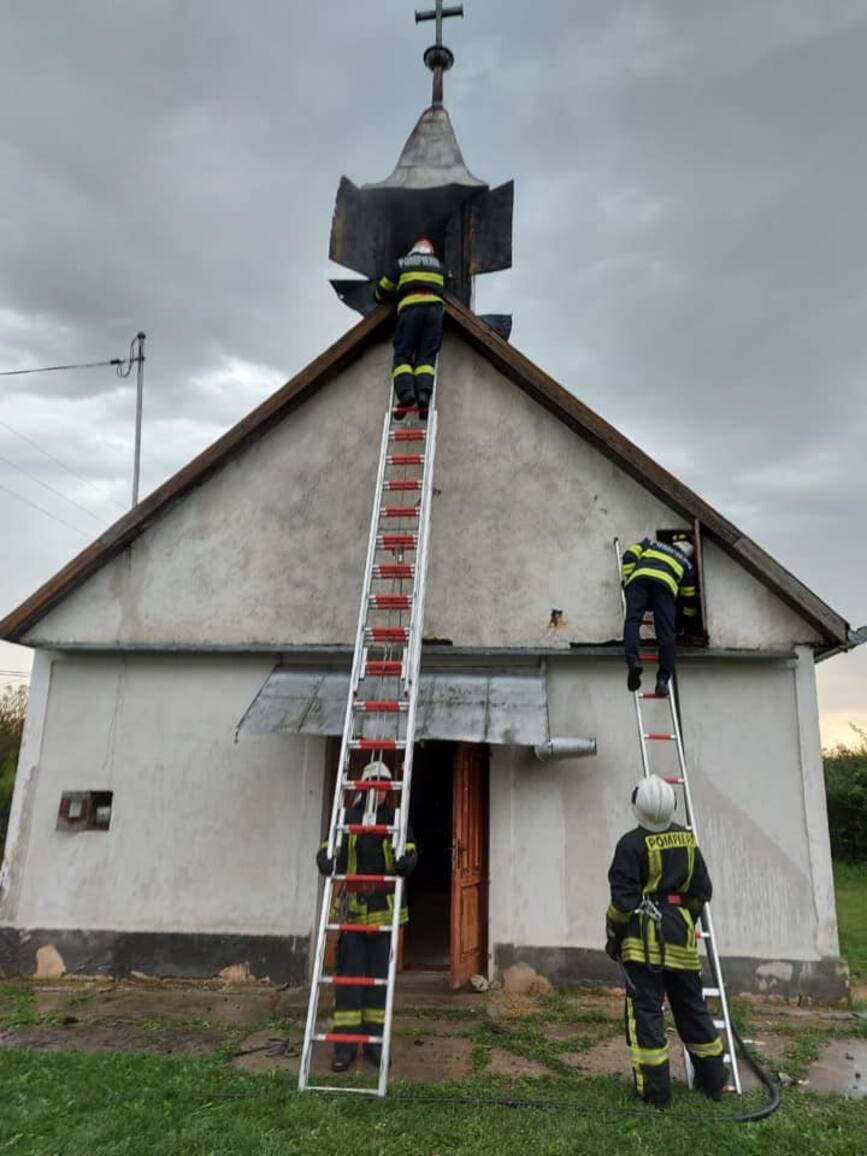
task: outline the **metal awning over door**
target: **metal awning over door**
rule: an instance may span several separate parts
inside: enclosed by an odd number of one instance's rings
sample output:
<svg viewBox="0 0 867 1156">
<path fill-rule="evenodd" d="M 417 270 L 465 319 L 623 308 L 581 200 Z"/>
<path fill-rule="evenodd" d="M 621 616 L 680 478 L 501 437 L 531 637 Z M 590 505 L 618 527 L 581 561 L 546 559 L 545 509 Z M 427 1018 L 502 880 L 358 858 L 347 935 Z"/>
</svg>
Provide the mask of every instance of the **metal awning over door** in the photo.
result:
<svg viewBox="0 0 867 1156">
<path fill-rule="evenodd" d="M 525 671 L 475 672 L 447 671 L 424 674 L 420 680 L 416 738 L 528 746 L 544 745 L 550 741 L 546 680 L 541 670 Z M 320 668 L 280 665 L 272 672 L 239 723 L 238 732 L 341 735 L 349 686 L 349 674 Z M 382 722 L 373 716 L 365 721 L 365 737 L 380 737 L 376 729 Z"/>
</svg>

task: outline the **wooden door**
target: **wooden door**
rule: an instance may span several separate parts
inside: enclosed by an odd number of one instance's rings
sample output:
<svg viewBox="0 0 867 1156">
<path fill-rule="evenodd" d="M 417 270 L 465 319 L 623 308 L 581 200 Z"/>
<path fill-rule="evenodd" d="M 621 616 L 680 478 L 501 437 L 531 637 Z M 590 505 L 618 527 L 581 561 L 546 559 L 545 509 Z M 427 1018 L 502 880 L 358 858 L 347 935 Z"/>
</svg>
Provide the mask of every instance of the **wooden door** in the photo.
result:
<svg viewBox="0 0 867 1156">
<path fill-rule="evenodd" d="M 476 744 L 458 743 L 455 752 L 453 787 L 451 921 L 450 944 L 450 985 L 453 990 L 463 985 L 472 975 L 487 972 L 487 811 L 488 747 Z"/>
</svg>

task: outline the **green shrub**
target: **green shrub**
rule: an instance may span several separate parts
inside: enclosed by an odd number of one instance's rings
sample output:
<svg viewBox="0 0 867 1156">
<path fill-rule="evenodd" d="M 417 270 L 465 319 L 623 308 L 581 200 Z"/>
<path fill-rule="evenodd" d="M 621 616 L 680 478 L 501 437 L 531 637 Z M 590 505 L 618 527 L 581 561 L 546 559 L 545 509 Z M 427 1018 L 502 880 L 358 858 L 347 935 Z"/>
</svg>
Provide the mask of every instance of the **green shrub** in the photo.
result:
<svg viewBox="0 0 867 1156">
<path fill-rule="evenodd" d="M 27 689 L 23 685 L 13 688 L 8 686 L 0 698 L 0 856 L 4 846 L 9 814 L 14 786 L 17 763 L 27 704 Z"/>
<path fill-rule="evenodd" d="M 858 730 L 860 745 L 855 749 L 839 746 L 824 754 L 824 770 L 832 855 L 838 859 L 853 862 L 867 862 L 867 733 Z"/>
</svg>

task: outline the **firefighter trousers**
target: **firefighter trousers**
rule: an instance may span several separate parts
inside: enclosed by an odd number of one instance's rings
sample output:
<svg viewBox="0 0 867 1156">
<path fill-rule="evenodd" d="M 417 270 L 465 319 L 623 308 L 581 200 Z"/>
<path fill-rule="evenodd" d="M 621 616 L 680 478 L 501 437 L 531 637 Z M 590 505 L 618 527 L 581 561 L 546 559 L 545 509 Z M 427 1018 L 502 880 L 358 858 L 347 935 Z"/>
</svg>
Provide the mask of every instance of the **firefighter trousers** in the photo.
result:
<svg viewBox="0 0 867 1156">
<path fill-rule="evenodd" d="M 435 299 L 431 304 L 407 305 L 399 312 L 394 340 L 394 357 L 392 377 L 398 402 L 402 404 L 412 404 L 414 400 L 427 407 L 433 387 L 436 358 L 441 345 L 443 328 L 443 304 Z"/>
<path fill-rule="evenodd" d="M 364 1032 L 380 1036 L 383 1030 L 386 995 L 386 986 L 349 986 L 335 985 L 334 1029 L 338 1032 Z M 337 975 L 344 976 L 387 978 L 388 973 L 390 938 L 387 933 L 343 932 L 339 939 L 337 949 Z"/>
<path fill-rule="evenodd" d="M 667 969 L 653 970 L 642 964 L 628 963 L 623 965 L 627 977 L 625 1023 L 636 1089 L 647 1102 L 660 1106 L 668 1105 L 671 1096 L 669 1054 L 663 1014 L 663 999 L 667 995 L 678 1033 L 689 1054 L 695 1069 L 695 1087 L 716 1099 L 727 1082 L 727 1074 L 723 1061 L 723 1047 L 702 994 L 701 972 Z"/>
<path fill-rule="evenodd" d="M 675 663 L 676 601 L 670 590 L 660 581 L 651 578 L 639 577 L 629 582 L 625 589 L 626 613 L 624 625 L 624 648 L 628 666 L 639 665 L 640 643 L 639 630 L 646 610 L 651 609 L 654 615 L 655 633 L 659 648 L 658 669 L 658 679 L 666 683 L 670 680 Z"/>
</svg>

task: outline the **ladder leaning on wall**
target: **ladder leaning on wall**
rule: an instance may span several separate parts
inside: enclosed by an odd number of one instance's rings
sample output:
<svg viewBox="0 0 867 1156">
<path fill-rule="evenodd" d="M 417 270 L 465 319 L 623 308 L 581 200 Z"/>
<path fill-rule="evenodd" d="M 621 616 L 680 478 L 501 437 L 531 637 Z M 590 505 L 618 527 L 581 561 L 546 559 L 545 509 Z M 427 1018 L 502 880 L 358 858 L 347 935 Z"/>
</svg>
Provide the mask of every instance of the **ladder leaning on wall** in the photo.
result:
<svg viewBox="0 0 867 1156">
<path fill-rule="evenodd" d="M 367 553 L 338 767 L 326 852 L 336 862 L 347 834 L 391 837 L 395 860 L 404 854 L 407 837 L 425 595 L 437 420 L 436 369 L 427 421 L 415 420 L 417 406 L 389 408 L 384 420 Z M 299 1077 L 299 1089 L 384 1096 L 387 1090 L 400 918 L 405 882 L 398 875 L 362 876 L 343 873 L 325 877 Z M 318 1030 L 317 1019 L 323 986 L 386 986 L 384 1022 L 380 1034 Z M 309 1083 L 314 1043 L 381 1044 L 381 1053 L 377 1083 L 371 1087 Z M 344 931 L 390 935 L 387 978 L 325 974 L 327 935 Z M 373 925 L 342 922 L 337 914 L 339 891 L 355 883 L 389 891 L 394 895 L 390 919 Z M 398 796 L 393 825 L 346 824 L 347 801 L 362 791 L 393 790 Z M 387 751 L 403 752 L 402 777 L 393 781 L 363 780 L 351 777 L 352 752 L 365 751 L 375 762 Z"/>
<path fill-rule="evenodd" d="M 645 777 L 651 775 L 648 742 L 673 742 L 677 760 L 678 774 L 659 776 L 674 787 L 682 789 L 686 828 L 698 839 L 686 762 L 680 727 L 675 681 L 672 677 L 667 696 L 638 690 L 633 693 L 643 773 Z M 711 982 L 702 988 L 703 997 L 716 1003 L 717 1011 L 713 1013 L 714 1025 L 723 1035 L 725 1043 L 724 1063 L 728 1066 L 735 1091 L 740 1094 L 742 1090 L 734 1037 L 710 907 L 708 902 L 703 909 L 700 921 L 701 929 L 696 929 L 696 937 L 706 950 L 706 964 Z M 669 730 L 646 730 L 643 718 L 642 704 L 648 701 L 667 703 L 669 714 Z M 625 612 L 622 558 L 619 539 L 613 541 L 619 580 L 622 607 Z M 639 656 L 642 662 L 656 663 L 655 640 L 642 640 L 642 652 Z M 691 1088 L 694 1082 L 694 1069 L 685 1046 L 683 1052 L 687 1084 Z M 650 625 L 654 621 L 651 616 L 645 618 L 643 625 Z"/>
</svg>

